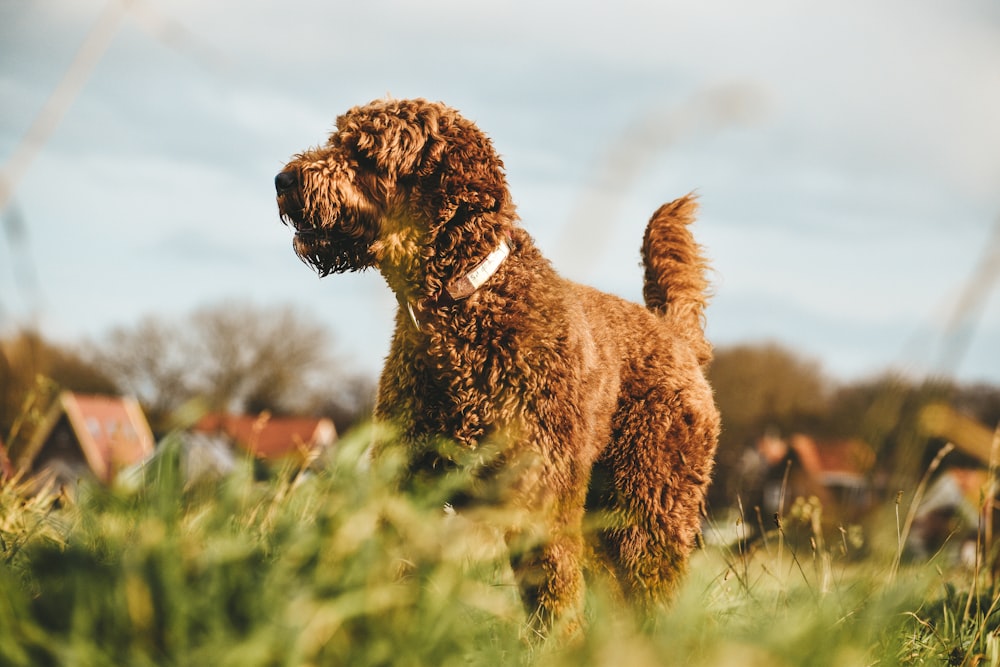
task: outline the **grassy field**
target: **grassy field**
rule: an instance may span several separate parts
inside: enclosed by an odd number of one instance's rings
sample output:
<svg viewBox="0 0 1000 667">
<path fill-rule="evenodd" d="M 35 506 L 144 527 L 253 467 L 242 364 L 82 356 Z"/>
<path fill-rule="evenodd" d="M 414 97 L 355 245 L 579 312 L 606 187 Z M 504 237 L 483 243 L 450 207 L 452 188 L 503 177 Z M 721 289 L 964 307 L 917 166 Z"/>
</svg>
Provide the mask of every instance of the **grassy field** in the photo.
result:
<svg viewBox="0 0 1000 667">
<path fill-rule="evenodd" d="M 898 564 L 898 514 L 906 514 L 907 493 L 870 532 L 863 550 L 853 540 L 790 539 L 779 529 L 750 548 L 707 546 L 696 555 L 687 582 L 673 608 L 643 622 L 602 595 L 598 582 L 587 591 L 588 632 L 573 641 L 540 645 L 523 638 L 523 617 L 499 539 L 486 525 L 442 512 L 442 497 L 401 497 L 389 491 L 392 466 L 359 472 L 358 461 L 367 434 L 347 439 L 324 471 L 304 476 L 289 468 L 270 482 L 255 481 L 251 465 L 224 480 L 185 487 L 170 442 L 143 482 L 113 490 L 82 486 L 73 500 L 56 494 L 25 500 L 14 483 L 0 487 L 0 665 L 213 665 L 576 665 L 996 665 L 1000 660 L 995 597 L 986 573 L 945 567 L 940 563 Z M 706 531 L 730 532 L 735 526 L 715 524 Z"/>
</svg>

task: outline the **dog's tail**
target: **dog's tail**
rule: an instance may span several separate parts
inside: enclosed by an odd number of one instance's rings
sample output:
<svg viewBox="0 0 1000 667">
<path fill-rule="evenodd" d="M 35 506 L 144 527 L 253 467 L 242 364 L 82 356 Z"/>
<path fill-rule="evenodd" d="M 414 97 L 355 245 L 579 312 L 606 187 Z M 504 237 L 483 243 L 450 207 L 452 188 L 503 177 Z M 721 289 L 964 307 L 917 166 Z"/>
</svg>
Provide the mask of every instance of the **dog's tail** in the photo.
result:
<svg viewBox="0 0 1000 667">
<path fill-rule="evenodd" d="M 661 206 L 652 216 L 647 226 L 642 247 L 642 255 L 645 272 L 643 294 L 648 309 L 668 319 L 693 346 L 702 365 L 708 364 L 712 356 L 712 349 L 704 334 L 704 311 L 708 299 L 707 263 L 689 228 L 694 219 L 698 206 L 696 198 L 690 194 Z"/>
</svg>

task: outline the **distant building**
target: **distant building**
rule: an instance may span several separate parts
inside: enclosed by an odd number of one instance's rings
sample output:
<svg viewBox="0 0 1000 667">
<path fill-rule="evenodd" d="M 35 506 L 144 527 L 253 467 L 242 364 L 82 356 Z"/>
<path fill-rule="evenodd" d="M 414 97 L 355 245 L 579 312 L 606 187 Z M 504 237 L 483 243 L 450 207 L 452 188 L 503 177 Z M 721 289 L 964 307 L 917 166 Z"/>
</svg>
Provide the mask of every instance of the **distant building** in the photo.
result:
<svg viewBox="0 0 1000 667">
<path fill-rule="evenodd" d="M 51 478 L 60 485 L 74 485 L 82 478 L 90 477 L 106 484 L 111 482 L 119 470 L 142 461 L 153 454 L 154 439 L 147 421 L 137 401 L 127 398 L 81 394 L 65 391 L 60 393 L 57 399 L 39 423 L 27 445 L 10 450 L 10 458 L 14 468 L 31 476 Z"/>
<path fill-rule="evenodd" d="M 759 439 L 754 451 L 762 495 L 761 507 L 766 517 L 776 513 L 784 514 L 796 499 L 814 497 L 822 503 L 826 517 L 847 523 L 858 521 L 872 506 L 874 496 L 869 477 L 875 462 L 874 451 L 865 443 L 856 439 L 841 439 L 819 440 L 805 434 L 795 434 L 787 439 L 768 434 Z"/>
<path fill-rule="evenodd" d="M 791 447 L 798 455 L 809 476 L 822 486 L 841 520 L 851 522 L 859 520 L 870 510 L 875 500 L 870 478 L 875 462 L 875 453 L 866 443 L 855 438 L 818 440 L 806 435 L 796 434 L 791 437 Z"/>
<path fill-rule="evenodd" d="M 994 429 L 946 404 L 930 404 L 922 410 L 920 424 L 925 434 L 934 438 L 929 443 L 928 456 L 933 452 L 940 466 L 919 502 L 907 541 L 908 554 L 918 558 L 936 558 L 973 567 L 989 566 L 995 577 L 1000 571 L 1000 558 L 992 548 L 992 536 L 1000 534 L 1000 504 L 995 471 L 990 471 L 996 464 L 996 434 Z M 977 553 L 981 542 L 987 545 L 990 554 Z M 941 448 L 946 441 L 949 449 Z"/>
<path fill-rule="evenodd" d="M 151 479 L 155 479 L 161 469 L 158 465 L 159 461 L 167 460 L 169 466 L 177 465 L 185 486 L 214 482 L 225 477 L 239 466 L 239 454 L 226 436 L 192 432 L 191 431 L 172 434 L 159 443 L 152 457 L 122 471 L 116 481 L 126 488 L 137 489 Z"/>
<path fill-rule="evenodd" d="M 338 436 L 333 421 L 327 418 L 295 417 L 273 417 L 266 412 L 259 415 L 208 414 L 195 425 L 193 432 L 224 437 L 235 446 L 260 459 L 270 462 L 290 458 L 301 463 L 308 463 L 334 444 Z"/>
<path fill-rule="evenodd" d="M 916 513 L 906 543 L 908 554 L 920 559 L 927 559 L 937 555 L 943 560 L 975 566 L 977 541 L 982 533 L 995 531 L 996 523 L 987 530 L 987 523 L 994 514 L 994 504 L 992 500 L 993 480 L 987 468 L 962 465 L 943 469 L 927 488 Z"/>
</svg>

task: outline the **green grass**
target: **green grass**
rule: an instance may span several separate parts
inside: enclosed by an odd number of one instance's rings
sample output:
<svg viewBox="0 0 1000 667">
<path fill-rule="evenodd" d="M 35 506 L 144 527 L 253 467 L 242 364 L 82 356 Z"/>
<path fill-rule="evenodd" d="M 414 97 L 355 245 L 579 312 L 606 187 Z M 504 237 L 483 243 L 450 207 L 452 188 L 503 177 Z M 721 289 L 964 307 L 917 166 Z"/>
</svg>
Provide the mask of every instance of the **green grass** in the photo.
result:
<svg viewBox="0 0 1000 667">
<path fill-rule="evenodd" d="M 213 665 L 574 665 L 881 665 L 998 664 L 997 599 L 984 574 L 944 570 L 932 562 L 895 568 L 896 526 L 886 521 L 887 548 L 873 547 L 860 558 L 845 541 L 794 540 L 779 532 L 750 549 L 707 547 L 694 557 L 689 577 L 672 609 L 643 622 L 602 594 L 599 581 L 587 591 L 587 632 L 572 641 L 539 645 L 524 638 L 524 620 L 501 541 L 486 523 L 445 514 L 440 496 L 404 497 L 391 491 L 392 464 L 362 471 L 358 464 L 367 434 L 347 439 L 324 471 L 306 476 L 287 469 L 272 482 L 255 482 L 250 464 L 224 480 L 187 489 L 179 477 L 172 445 L 134 489 L 81 488 L 73 501 L 54 493 L 26 500 L 15 483 L 0 487 L 0 665 Z"/>
</svg>

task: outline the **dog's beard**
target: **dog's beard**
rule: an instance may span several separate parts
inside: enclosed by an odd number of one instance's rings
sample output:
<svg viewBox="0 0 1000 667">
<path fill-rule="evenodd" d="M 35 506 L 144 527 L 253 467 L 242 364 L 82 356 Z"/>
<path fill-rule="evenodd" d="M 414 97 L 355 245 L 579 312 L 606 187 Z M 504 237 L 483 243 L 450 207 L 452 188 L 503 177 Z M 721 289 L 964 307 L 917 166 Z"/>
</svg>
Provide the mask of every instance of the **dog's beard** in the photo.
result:
<svg viewBox="0 0 1000 667">
<path fill-rule="evenodd" d="M 353 235 L 338 229 L 333 230 L 321 229 L 308 229 L 297 232 L 293 240 L 294 251 L 301 260 L 315 270 L 320 277 L 335 273 L 364 270 L 373 266 L 375 261 L 370 251 L 370 241 L 363 236 Z"/>
<path fill-rule="evenodd" d="M 328 210 L 316 211 L 304 208 L 300 192 L 292 192 L 278 197 L 279 211 L 283 223 L 295 230 L 293 248 L 297 256 L 321 277 L 334 273 L 363 270 L 374 266 L 375 261 L 370 248 L 376 236 L 376 222 L 360 215 L 348 215 L 342 210 Z"/>
</svg>

